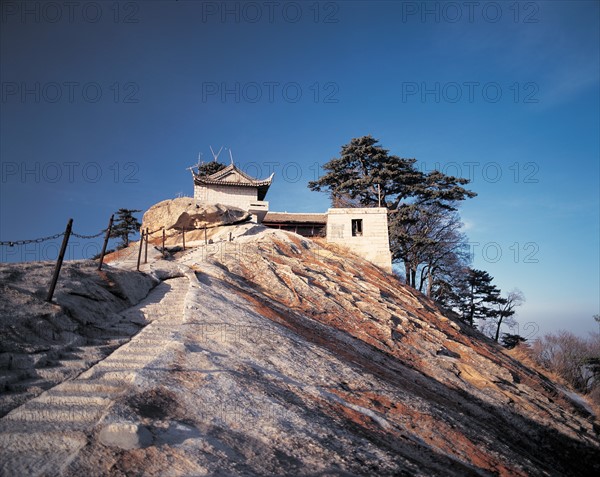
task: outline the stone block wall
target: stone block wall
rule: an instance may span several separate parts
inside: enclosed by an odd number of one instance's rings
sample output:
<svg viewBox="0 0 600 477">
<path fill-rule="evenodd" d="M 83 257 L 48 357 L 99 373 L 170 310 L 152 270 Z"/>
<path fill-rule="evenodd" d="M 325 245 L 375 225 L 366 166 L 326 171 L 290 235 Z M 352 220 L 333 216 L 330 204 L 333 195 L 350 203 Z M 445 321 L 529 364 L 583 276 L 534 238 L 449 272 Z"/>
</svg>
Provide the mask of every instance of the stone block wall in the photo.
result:
<svg viewBox="0 0 600 477">
<path fill-rule="evenodd" d="M 194 197 L 198 203 L 220 204 L 238 207 L 247 211 L 250 209 L 250 204 L 257 201 L 257 189 L 250 187 L 224 186 L 220 185 L 212 185 L 209 187 L 202 185 L 194 185 Z"/>
<path fill-rule="evenodd" d="M 352 251 L 377 265 L 386 271 L 391 273 L 392 270 L 388 231 L 387 208 L 332 208 L 327 211 L 327 242 L 334 243 L 346 246 Z M 362 235 L 352 236 L 352 220 L 362 220 Z"/>
</svg>

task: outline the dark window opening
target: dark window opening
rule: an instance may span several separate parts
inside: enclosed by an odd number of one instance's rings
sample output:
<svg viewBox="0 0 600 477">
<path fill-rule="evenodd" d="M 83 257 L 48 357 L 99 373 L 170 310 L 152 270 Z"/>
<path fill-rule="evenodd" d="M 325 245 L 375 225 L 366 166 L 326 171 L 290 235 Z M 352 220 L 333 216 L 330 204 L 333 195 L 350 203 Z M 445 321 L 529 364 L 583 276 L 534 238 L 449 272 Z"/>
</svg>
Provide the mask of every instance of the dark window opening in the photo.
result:
<svg viewBox="0 0 600 477">
<path fill-rule="evenodd" d="M 352 236 L 362 236 L 363 234 L 363 228 L 362 219 L 352 219 Z"/>
</svg>

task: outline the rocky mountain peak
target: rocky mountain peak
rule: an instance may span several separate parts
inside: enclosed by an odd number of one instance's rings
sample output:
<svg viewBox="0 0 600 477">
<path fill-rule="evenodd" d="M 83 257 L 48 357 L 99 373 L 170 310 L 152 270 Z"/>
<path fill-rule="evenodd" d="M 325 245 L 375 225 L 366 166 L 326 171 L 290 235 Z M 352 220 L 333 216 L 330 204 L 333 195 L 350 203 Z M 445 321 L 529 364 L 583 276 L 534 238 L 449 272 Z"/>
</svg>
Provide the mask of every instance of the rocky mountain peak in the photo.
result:
<svg viewBox="0 0 600 477">
<path fill-rule="evenodd" d="M 367 261 L 338 246 L 247 223 L 214 227 L 211 244 L 201 241 L 164 259 L 155 249 L 143 271 L 161 281 L 138 305 L 119 313 L 120 318 L 149 323 L 127 343 L 71 381 L 53 387 L 0 419 L 0 440 L 6 472 L 27 468 L 36 476 L 50 469 L 61 475 L 101 474 L 190 475 L 589 475 L 600 469 L 600 442 L 595 417 L 548 378 L 523 364 L 515 355 L 442 313 L 431 301 Z M 44 402 L 64 412 L 59 423 L 50 419 L 55 443 L 48 441 L 49 424 L 36 414 Z M 92 399 L 98 409 L 72 419 L 67 402 Z M 126 251 L 121 259 L 111 262 L 114 269 L 132 267 Z M 129 255 L 137 256 L 135 243 Z M 44 466 L 37 465 L 42 454 Z"/>
</svg>

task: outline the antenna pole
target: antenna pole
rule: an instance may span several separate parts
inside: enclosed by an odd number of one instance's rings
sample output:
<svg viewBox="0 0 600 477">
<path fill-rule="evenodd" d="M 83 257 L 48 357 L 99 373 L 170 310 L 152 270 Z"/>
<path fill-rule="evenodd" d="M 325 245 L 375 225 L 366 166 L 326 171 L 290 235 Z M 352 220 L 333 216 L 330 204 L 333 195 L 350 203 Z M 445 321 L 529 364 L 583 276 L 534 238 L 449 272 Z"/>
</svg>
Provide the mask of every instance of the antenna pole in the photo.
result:
<svg viewBox="0 0 600 477">
<path fill-rule="evenodd" d="M 213 156 L 214 162 L 217 162 L 218 158 L 218 157 L 222 151 L 223 147 L 222 146 L 217 154 L 215 154 L 212 148 L 212 146 L 209 146 L 212 154 Z"/>
</svg>

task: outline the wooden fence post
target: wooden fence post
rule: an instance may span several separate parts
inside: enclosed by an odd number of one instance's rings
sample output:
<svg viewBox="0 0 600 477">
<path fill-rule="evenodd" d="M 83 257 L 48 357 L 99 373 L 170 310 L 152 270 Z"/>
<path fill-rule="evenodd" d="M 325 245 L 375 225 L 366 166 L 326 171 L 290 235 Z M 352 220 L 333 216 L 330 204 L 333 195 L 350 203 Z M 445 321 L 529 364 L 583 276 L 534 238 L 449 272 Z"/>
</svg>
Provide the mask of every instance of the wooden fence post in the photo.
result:
<svg viewBox="0 0 600 477">
<path fill-rule="evenodd" d="M 162 233 L 162 253 L 163 259 L 165 256 L 165 230 L 163 226 Z"/>
<path fill-rule="evenodd" d="M 142 250 L 144 241 L 144 232 L 142 229 L 141 234 L 141 236 L 139 246 L 137 262 L 136 270 L 139 271 L 139 270 L 141 259 Z"/>
<path fill-rule="evenodd" d="M 205 246 L 206 245 L 208 244 L 207 235 L 207 228 L 205 224 L 204 229 Z"/>
<path fill-rule="evenodd" d="M 187 250 L 186 249 L 185 240 L 185 227 L 182 227 L 183 241 L 183 251 Z"/>
<path fill-rule="evenodd" d="M 60 271 L 62 265 L 68 242 L 72 229 L 73 219 L 71 218 L 68 222 L 64 235 L 62 245 L 59 254 L 50 286 L 46 299 L 47 302 L 52 302 L 53 295 L 59 275 Z"/>
<path fill-rule="evenodd" d="M 113 213 L 110 218 L 108 226 L 103 245 L 99 261 L 98 270 L 101 270 L 107 246 L 109 240 L 112 227 L 113 223 L 114 215 Z"/>
</svg>

